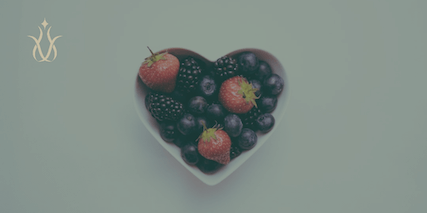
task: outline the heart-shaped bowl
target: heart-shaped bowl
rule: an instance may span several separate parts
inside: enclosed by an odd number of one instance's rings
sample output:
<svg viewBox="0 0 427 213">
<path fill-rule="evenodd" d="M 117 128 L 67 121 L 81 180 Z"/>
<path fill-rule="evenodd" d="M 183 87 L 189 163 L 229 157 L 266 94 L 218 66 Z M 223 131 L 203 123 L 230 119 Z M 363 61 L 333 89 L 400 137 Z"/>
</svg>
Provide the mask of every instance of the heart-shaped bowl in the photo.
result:
<svg viewBox="0 0 427 213">
<path fill-rule="evenodd" d="M 241 155 L 231 161 L 213 174 L 206 174 L 202 172 L 195 166 L 191 166 L 185 163 L 182 158 L 180 148 L 175 145 L 176 144 L 166 142 L 161 138 L 160 133 L 159 125 L 157 122 L 145 108 L 145 97 L 148 91 L 148 87 L 142 82 L 138 75 L 136 76 L 135 91 L 135 95 L 134 97 L 136 110 L 142 122 L 157 141 L 188 170 L 203 182 L 208 185 L 216 185 L 230 175 L 260 148 L 272 134 L 276 130 L 280 127 L 280 123 L 284 115 L 285 105 L 285 101 L 289 93 L 289 86 L 284 69 L 278 59 L 271 54 L 263 50 L 250 48 L 247 48 L 234 51 L 225 55 L 233 57 L 245 51 L 253 52 L 259 59 L 268 63 L 274 73 L 280 76 L 284 79 L 284 87 L 282 92 L 278 96 L 277 108 L 271 113 L 275 119 L 275 124 L 272 130 L 265 134 L 257 133 L 258 139 L 256 146 L 250 150 L 242 152 Z M 204 65 L 208 69 L 212 67 L 214 62 L 210 61 L 199 54 L 189 50 L 180 48 L 170 48 L 157 52 L 164 52 L 166 51 L 181 60 L 189 56 L 199 59 Z"/>
</svg>

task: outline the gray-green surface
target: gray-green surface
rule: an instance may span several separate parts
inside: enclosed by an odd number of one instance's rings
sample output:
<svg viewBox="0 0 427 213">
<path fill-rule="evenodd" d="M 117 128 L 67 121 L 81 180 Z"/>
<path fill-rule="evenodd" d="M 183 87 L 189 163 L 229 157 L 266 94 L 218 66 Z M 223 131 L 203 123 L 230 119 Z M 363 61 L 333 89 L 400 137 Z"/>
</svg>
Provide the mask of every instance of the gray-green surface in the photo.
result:
<svg viewBox="0 0 427 213">
<path fill-rule="evenodd" d="M 426 1 L 363 0 L 359 1 L 172 1 L 3 1 L 0 7 L 0 213 L 129 212 L 273 212 L 378 213 L 427 212 L 427 187 L 427 96 L 427 50 Z M 265 145 L 229 177 L 215 187 L 206 186 L 183 167 L 153 139 L 139 120 L 133 106 L 133 87 L 138 68 L 144 57 L 148 56 L 147 45 L 156 50 L 172 47 L 181 47 L 193 50 L 213 60 L 235 49 L 250 47 L 263 49 L 275 55 L 286 69 L 290 86 L 290 96 L 283 122 Z M 56 60 L 50 63 L 34 61 L 32 51 L 35 43 L 28 35 L 37 36 L 44 17 L 49 24 L 52 37 L 62 35 L 55 43 L 58 53 Z M 49 43 L 44 39 L 41 44 L 45 53 Z"/>
</svg>

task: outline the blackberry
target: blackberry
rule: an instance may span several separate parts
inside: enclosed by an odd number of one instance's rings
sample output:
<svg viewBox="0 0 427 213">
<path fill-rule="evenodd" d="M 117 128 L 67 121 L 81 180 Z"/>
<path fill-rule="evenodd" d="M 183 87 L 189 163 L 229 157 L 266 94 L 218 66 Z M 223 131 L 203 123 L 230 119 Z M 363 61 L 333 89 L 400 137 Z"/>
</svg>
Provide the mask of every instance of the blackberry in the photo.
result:
<svg viewBox="0 0 427 213">
<path fill-rule="evenodd" d="M 242 115 L 241 114 L 241 119 L 244 127 L 247 128 L 251 128 L 249 129 L 255 130 L 255 123 L 258 117 L 262 114 L 260 109 L 254 106 L 250 111 Z"/>
<path fill-rule="evenodd" d="M 177 90 L 185 94 L 194 92 L 199 82 L 199 77 L 201 73 L 201 69 L 200 67 L 194 58 L 190 57 L 188 57 L 188 58 L 181 62 L 179 71 L 177 77 L 177 85 L 176 83 Z"/>
<path fill-rule="evenodd" d="M 238 146 L 231 146 L 230 151 L 230 160 L 231 160 L 237 157 L 241 154 L 242 151 L 241 150 Z"/>
<path fill-rule="evenodd" d="M 216 77 L 220 82 L 224 81 L 229 78 L 236 76 L 238 73 L 238 68 L 239 68 L 238 64 L 236 60 L 232 58 L 227 56 L 224 56 L 220 58 L 214 63 L 214 72 Z"/>
<path fill-rule="evenodd" d="M 179 119 L 184 113 L 184 109 L 183 104 L 178 101 L 177 101 L 170 97 L 160 93 L 159 93 L 152 92 L 148 94 L 148 103 L 149 101 L 148 109 L 153 117 L 157 120 L 160 121 L 167 121 L 165 120 L 175 121 Z"/>
</svg>

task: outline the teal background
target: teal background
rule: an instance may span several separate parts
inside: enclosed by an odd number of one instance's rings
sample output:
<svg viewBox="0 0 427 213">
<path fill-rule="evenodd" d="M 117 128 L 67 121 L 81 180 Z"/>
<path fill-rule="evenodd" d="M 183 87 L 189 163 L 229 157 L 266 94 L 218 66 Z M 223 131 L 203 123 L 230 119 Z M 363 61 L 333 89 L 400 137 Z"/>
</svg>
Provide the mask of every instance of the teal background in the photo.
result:
<svg viewBox="0 0 427 213">
<path fill-rule="evenodd" d="M 3 1 L 0 7 L 0 213 L 129 212 L 347 212 L 384 212 L 391 213 L 427 211 L 427 112 L 426 82 L 427 76 L 427 29 L 426 0 L 299 1 L 102 1 Z M 213 187 L 203 184 L 161 147 L 140 122 L 133 105 L 134 83 L 139 66 L 148 53 L 146 45 L 155 51 L 171 47 L 181 47 L 195 51 L 212 60 L 236 49 L 251 47 L 266 50 L 278 58 L 286 70 L 290 88 L 285 117 L 279 127 L 263 147 L 224 181 Z M 58 50 L 57 59 L 51 63 L 37 63 L 32 56 L 33 41 L 28 35 L 38 37 L 38 28 L 45 17 L 51 27 L 51 36 L 62 35 L 55 43 Z"/>
</svg>

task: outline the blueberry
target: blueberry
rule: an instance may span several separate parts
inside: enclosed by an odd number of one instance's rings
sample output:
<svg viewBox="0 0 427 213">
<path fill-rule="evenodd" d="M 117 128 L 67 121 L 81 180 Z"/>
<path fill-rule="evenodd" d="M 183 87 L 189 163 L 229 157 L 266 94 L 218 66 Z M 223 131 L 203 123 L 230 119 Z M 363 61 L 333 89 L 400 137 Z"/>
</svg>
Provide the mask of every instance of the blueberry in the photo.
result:
<svg viewBox="0 0 427 213">
<path fill-rule="evenodd" d="M 240 118 L 240 117 L 235 114 L 228 114 L 224 119 L 224 129 L 230 137 L 235 137 L 239 136 L 243 128 L 243 124 Z"/>
<path fill-rule="evenodd" d="M 261 82 L 255 79 L 253 79 L 248 82 L 251 83 L 253 88 L 259 89 L 255 92 L 255 94 L 258 98 L 259 97 L 261 96 Z"/>
<path fill-rule="evenodd" d="M 177 126 L 178 130 L 184 135 L 189 135 L 193 134 L 197 131 L 196 118 L 191 114 L 188 113 L 184 114 L 182 118 L 178 121 Z"/>
<path fill-rule="evenodd" d="M 260 132 L 265 133 L 269 132 L 273 127 L 275 123 L 275 120 L 273 116 L 269 113 L 265 113 L 265 114 L 260 115 L 255 122 L 255 124 L 257 128 Z"/>
<path fill-rule="evenodd" d="M 204 75 L 206 76 L 202 77 L 198 85 L 198 89 L 197 90 L 199 95 L 203 96 L 206 100 L 211 100 L 215 99 L 218 95 L 219 87 L 218 85 L 215 81 L 213 77 L 209 75 Z"/>
<path fill-rule="evenodd" d="M 257 100 L 258 107 L 260 108 L 262 112 L 266 112 L 269 113 L 274 111 L 277 105 L 277 97 L 273 96 L 262 96 L 261 98 Z"/>
<path fill-rule="evenodd" d="M 160 124 L 160 134 L 162 139 L 167 142 L 173 142 L 178 135 L 179 135 L 179 131 L 177 130 L 176 125 L 174 122 L 170 121 L 165 121 Z"/>
<path fill-rule="evenodd" d="M 188 104 L 190 112 L 191 112 L 194 114 L 199 115 L 204 114 L 206 109 L 208 105 L 206 99 L 201 96 L 195 96 L 189 100 L 189 104 Z"/>
<path fill-rule="evenodd" d="M 257 137 L 256 133 L 252 130 L 248 128 L 244 128 L 243 127 L 242 132 L 238 137 L 237 139 L 237 143 L 240 148 L 244 150 L 248 150 L 253 148 L 256 145 L 257 141 Z"/>
<path fill-rule="evenodd" d="M 231 146 L 230 151 L 230 160 L 231 160 L 237 157 L 241 154 L 242 151 L 241 150 L 238 146 Z"/>
<path fill-rule="evenodd" d="M 284 81 L 280 76 L 276 74 L 272 74 L 272 75 L 265 79 L 263 83 L 263 90 L 267 93 L 273 95 L 277 95 L 281 93 L 283 89 L 284 85 Z"/>
<path fill-rule="evenodd" d="M 194 165 L 198 163 L 200 156 L 200 155 L 198 152 L 197 147 L 194 143 L 190 143 L 181 148 L 181 156 L 186 163 L 190 165 Z"/>
<path fill-rule="evenodd" d="M 177 137 L 173 142 L 175 145 L 181 148 L 188 144 L 189 142 L 190 144 L 190 140 L 185 136 L 181 135 Z"/>
<path fill-rule="evenodd" d="M 243 52 L 238 58 L 238 63 L 240 67 L 240 70 L 244 76 L 249 76 L 256 72 L 257 71 L 259 67 L 259 61 L 255 54 L 251 52 Z"/>
<path fill-rule="evenodd" d="M 214 123 L 210 120 L 208 119 L 204 116 L 198 116 L 196 119 L 197 130 L 197 134 L 200 135 L 203 131 L 203 124 L 207 127 L 205 128 L 209 128 L 213 127 Z"/>
<path fill-rule="evenodd" d="M 257 79 L 262 82 L 263 80 L 272 74 L 272 71 L 269 65 L 269 64 L 264 61 L 260 61 L 258 70 L 254 73 L 254 78 Z"/>
<path fill-rule="evenodd" d="M 215 161 L 204 158 L 201 158 L 197 164 L 196 164 L 197 166 L 203 173 L 208 174 L 212 174 L 219 170 L 223 165 Z"/>
<path fill-rule="evenodd" d="M 226 110 L 225 109 L 221 104 L 220 104 L 215 103 L 211 104 L 207 107 L 206 114 L 208 118 L 222 123 L 226 114 Z"/>
</svg>

